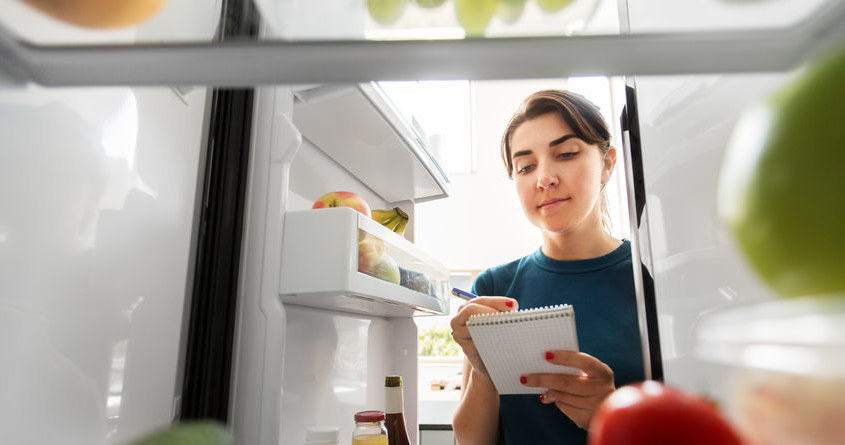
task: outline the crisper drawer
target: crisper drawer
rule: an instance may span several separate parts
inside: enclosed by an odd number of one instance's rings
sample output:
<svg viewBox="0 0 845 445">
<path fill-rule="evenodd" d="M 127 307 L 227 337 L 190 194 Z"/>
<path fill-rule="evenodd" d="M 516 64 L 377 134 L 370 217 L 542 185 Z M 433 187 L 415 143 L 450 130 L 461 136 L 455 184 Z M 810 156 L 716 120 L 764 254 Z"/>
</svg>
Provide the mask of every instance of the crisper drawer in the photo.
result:
<svg viewBox="0 0 845 445">
<path fill-rule="evenodd" d="M 406 239 L 351 208 L 333 208 L 286 212 L 284 221 L 280 291 L 281 300 L 286 303 L 382 316 L 407 316 L 419 313 L 442 314 L 448 311 L 448 297 L 449 275 L 447 269 Z"/>
</svg>

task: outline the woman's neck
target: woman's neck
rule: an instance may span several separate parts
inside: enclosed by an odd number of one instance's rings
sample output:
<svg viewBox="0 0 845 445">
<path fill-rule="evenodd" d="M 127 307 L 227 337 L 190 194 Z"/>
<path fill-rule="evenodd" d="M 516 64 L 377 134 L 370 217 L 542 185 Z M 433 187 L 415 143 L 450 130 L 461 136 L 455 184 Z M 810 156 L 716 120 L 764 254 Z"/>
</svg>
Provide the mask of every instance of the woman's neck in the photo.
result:
<svg viewBox="0 0 845 445">
<path fill-rule="evenodd" d="M 569 232 L 565 233 L 544 233 L 542 249 L 543 254 L 550 258 L 558 260 L 578 260 L 594 258 L 608 254 L 620 246 L 622 242 L 611 235 L 601 228 L 591 233 L 580 232 L 574 233 Z"/>
</svg>

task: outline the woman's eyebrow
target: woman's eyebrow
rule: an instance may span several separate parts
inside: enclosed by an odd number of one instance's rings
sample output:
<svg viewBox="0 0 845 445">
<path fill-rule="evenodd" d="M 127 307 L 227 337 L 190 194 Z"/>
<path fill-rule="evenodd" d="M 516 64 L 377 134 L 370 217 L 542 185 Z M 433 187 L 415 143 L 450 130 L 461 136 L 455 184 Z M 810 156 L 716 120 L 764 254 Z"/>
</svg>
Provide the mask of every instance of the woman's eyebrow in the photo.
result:
<svg viewBox="0 0 845 445">
<path fill-rule="evenodd" d="M 532 151 L 530 150 L 520 150 L 522 151 L 518 151 L 512 154 L 511 158 L 514 159 L 520 156 L 532 155 Z"/>
<path fill-rule="evenodd" d="M 578 137 L 574 134 L 568 134 L 560 137 L 554 140 L 549 143 L 549 147 L 553 147 L 563 143 L 564 142 L 572 138 Z"/>
</svg>

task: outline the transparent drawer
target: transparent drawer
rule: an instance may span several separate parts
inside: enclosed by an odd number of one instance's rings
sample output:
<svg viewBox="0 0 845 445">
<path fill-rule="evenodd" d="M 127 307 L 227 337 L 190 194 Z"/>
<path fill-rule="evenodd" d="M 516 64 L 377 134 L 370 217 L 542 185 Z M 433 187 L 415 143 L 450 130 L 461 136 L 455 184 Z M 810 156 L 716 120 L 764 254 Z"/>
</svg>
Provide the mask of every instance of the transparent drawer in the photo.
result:
<svg viewBox="0 0 845 445">
<path fill-rule="evenodd" d="M 717 311 L 702 319 L 696 330 L 696 356 L 706 366 L 702 383 L 707 385 L 750 443 L 774 445 L 840 445 L 845 437 L 845 364 L 845 296 L 824 298 L 810 297 L 776 301 Z"/>
<path fill-rule="evenodd" d="M 373 220 L 348 207 L 287 212 L 284 219 L 280 292 L 282 302 L 383 316 L 405 316 L 420 313 L 442 314 L 448 311 L 449 274 L 447 269 L 412 243 Z"/>
</svg>

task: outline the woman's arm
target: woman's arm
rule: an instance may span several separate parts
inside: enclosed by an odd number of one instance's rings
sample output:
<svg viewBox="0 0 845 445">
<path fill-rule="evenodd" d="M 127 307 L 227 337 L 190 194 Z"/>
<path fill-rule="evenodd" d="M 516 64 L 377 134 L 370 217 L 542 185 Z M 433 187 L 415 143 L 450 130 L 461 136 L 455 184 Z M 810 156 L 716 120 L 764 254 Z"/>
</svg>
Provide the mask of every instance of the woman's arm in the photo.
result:
<svg viewBox="0 0 845 445">
<path fill-rule="evenodd" d="M 491 445 L 496 443 L 498 432 L 498 424 L 499 396 L 490 378 L 485 374 L 475 371 L 469 361 L 464 359 L 464 384 L 462 388 L 461 399 L 453 416 L 453 428 L 457 443 L 461 445 Z"/>
<path fill-rule="evenodd" d="M 504 297 L 478 297 L 461 307 L 451 323 L 453 337 L 465 353 L 462 393 L 461 400 L 453 416 L 453 429 L 459 445 L 494 445 L 498 435 L 498 411 L 499 405 L 498 392 L 484 369 L 484 365 L 475 347 L 466 324 L 469 317 L 475 314 L 516 310 L 518 306 L 516 300 Z"/>
</svg>

